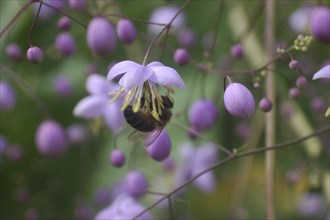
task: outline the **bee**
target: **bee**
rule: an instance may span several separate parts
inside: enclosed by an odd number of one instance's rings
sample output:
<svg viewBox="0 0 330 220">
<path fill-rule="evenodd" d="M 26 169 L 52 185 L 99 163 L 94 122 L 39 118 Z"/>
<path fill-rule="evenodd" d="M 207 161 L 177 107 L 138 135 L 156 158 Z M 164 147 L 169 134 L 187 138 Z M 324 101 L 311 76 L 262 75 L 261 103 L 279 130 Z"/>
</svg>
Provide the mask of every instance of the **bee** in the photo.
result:
<svg viewBox="0 0 330 220">
<path fill-rule="evenodd" d="M 124 115 L 127 123 L 135 129 L 128 137 L 128 141 L 134 142 L 144 140 L 146 147 L 152 144 L 158 137 L 167 123 L 168 123 L 172 115 L 171 109 L 173 106 L 173 102 L 166 96 L 161 96 L 164 108 L 162 108 L 162 113 L 159 117 L 159 120 L 155 119 L 150 113 L 146 113 L 142 111 L 133 112 L 132 106 L 128 106 L 124 111 Z"/>
</svg>

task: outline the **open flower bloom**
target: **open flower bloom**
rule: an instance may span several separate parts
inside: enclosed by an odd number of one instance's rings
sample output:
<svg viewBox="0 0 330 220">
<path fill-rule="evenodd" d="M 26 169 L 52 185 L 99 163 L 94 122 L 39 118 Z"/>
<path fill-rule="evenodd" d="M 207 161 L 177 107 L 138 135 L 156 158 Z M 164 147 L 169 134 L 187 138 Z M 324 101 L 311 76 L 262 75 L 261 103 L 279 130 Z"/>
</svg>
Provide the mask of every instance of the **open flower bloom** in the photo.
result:
<svg viewBox="0 0 330 220">
<path fill-rule="evenodd" d="M 325 66 L 316 72 L 313 77 L 313 80 L 321 78 L 326 78 L 330 79 L 330 64 L 329 64 Z"/>
<path fill-rule="evenodd" d="M 119 98 L 123 93 L 125 96 L 121 110 L 125 110 L 128 105 L 132 105 L 133 112 L 143 111 L 146 113 L 151 113 L 156 120 L 159 120 L 159 116 L 162 115 L 162 109 L 164 109 L 162 98 L 160 94 L 158 84 L 165 92 L 167 97 L 173 102 L 173 100 L 169 93 L 174 93 L 171 87 L 185 88 L 185 84 L 177 71 L 170 67 L 165 66 L 159 62 L 152 62 L 145 66 L 131 61 L 127 60 L 118 63 L 113 66 L 109 72 L 107 78 L 110 83 L 113 80 L 119 80 L 118 84 L 122 87 L 118 90 L 110 93 L 112 97 L 110 103 Z"/>
</svg>

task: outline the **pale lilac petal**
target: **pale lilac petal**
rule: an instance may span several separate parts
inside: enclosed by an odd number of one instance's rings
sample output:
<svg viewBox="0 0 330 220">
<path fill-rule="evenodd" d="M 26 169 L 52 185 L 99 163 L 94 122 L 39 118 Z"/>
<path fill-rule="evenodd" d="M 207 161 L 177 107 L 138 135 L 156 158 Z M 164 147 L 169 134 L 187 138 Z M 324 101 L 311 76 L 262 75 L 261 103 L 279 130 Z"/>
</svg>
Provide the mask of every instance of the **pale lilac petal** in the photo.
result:
<svg viewBox="0 0 330 220">
<path fill-rule="evenodd" d="M 313 80 L 321 78 L 330 78 L 330 64 L 328 65 L 327 65 L 322 68 L 314 74 L 313 79 Z"/>
<path fill-rule="evenodd" d="M 150 66 L 149 68 L 153 70 L 154 74 L 150 79 L 151 80 L 161 85 L 165 86 L 182 88 L 186 87 L 181 77 L 175 69 L 169 67 L 163 66 Z"/>
<path fill-rule="evenodd" d="M 103 76 L 98 74 L 93 74 L 89 76 L 88 77 L 86 81 L 86 88 L 89 93 L 93 95 L 106 95 L 108 94 L 110 90 L 109 85 L 107 81 L 106 77 Z"/>
<path fill-rule="evenodd" d="M 197 166 L 202 167 L 202 169 L 205 168 L 218 160 L 218 149 L 215 145 L 210 143 L 207 143 L 197 148 L 195 155 L 194 164 Z"/>
<path fill-rule="evenodd" d="M 151 68 L 147 67 L 140 65 L 142 66 L 139 66 L 134 70 L 127 72 L 119 81 L 119 85 L 120 85 L 126 90 L 124 91 L 128 91 L 140 85 L 151 77 L 154 73 Z"/>
<path fill-rule="evenodd" d="M 149 67 L 160 66 L 164 66 L 161 62 L 155 61 L 154 61 L 150 63 L 146 66 Z"/>
<path fill-rule="evenodd" d="M 117 101 L 114 102 L 110 104 L 107 104 L 102 113 L 105 123 L 107 126 L 113 133 L 118 134 L 122 129 L 125 123 L 125 119 L 122 111 L 120 111 L 121 106 L 121 102 Z"/>
<path fill-rule="evenodd" d="M 104 108 L 107 103 L 107 100 L 106 96 L 87 96 L 78 102 L 73 111 L 74 115 L 78 117 L 81 117 L 87 119 L 91 119 L 100 116 Z"/>
<path fill-rule="evenodd" d="M 208 172 L 204 174 L 196 179 L 193 184 L 197 187 L 202 191 L 208 193 L 214 192 L 215 190 L 216 183 L 214 175 L 212 172 Z M 194 173 L 191 175 L 195 175 Z"/>
<path fill-rule="evenodd" d="M 107 78 L 108 82 L 112 81 L 115 78 L 128 72 L 135 72 L 136 70 L 137 69 L 142 66 L 143 65 L 141 65 L 137 63 L 132 61 L 126 60 L 127 61 L 122 61 L 116 64 L 112 67 L 108 73 Z"/>
</svg>

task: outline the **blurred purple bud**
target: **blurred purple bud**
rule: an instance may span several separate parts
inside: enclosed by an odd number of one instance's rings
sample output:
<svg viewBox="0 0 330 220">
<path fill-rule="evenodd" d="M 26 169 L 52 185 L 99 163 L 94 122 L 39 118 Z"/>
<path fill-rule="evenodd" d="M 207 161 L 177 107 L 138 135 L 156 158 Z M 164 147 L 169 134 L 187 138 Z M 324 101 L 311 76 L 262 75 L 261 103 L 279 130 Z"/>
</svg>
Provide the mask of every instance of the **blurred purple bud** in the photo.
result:
<svg viewBox="0 0 330 220">
<path fill-rule="evenodd" d="M 0 81 L 0 111 L 10 111 L 15 106 L 16 100 L 16 95 L 14 90 L 9 83 Z"/>
<path fill-rule="evenodd" d="M 311 19 L 311 30 L 313 37 L 320 41 L 324 43 L 330 43 L 330 8 L 326 7 L 320 7 L 316 9 L 313 12 Z"/>
<path fill-rule="evenodd" d="M 39 64 L 43 61 L 44 55 L 42 51 L 39 47 L 33 46 L 34 47 L 30 47 L 27 52 L 27 57 L 30 62 L 34 64 Z"/>
<path fill-rule="evenodd" d="M 170 155 L 172 146 L 170 138 L 168 134 L 165 130 L 162 130 L 162 131 L 157 139 L 149 146 L 146 149 L 148 153 L 151 158 L 157 161 L 162 161 L 166 159 Z"/>
<path fill-rule="evenodd" d="M 17 44 L 13 43 L 6 45 L 6 54 L 10 60 L 17 61 L 21 59 L 22 57 L 22 51 L 21 47 Z"/>
<path fill-rule="evenodd" d="M 240 138 L 245 140 L 249 138 L 251 135 L 251 130 L 249 126 L 246 122 L 243 121 L 241 122 L 240 123 L 236 125 L 235 130 L 236 135 Z"/>
<path fill-rule="evenodd" d="M 99 17 L 94 17 L 90 22 L 87 29 L 87 43 L 90 49 L 96 54 L 100 56 L 104 56 L 109 55 L 113 52 L 116 46 L 116 38 L 115 31 L 111 23 L 105 18 Z"/>
<path fill-rule="evenodd" d="M 330 79 L 330 64 L 327 65 L 323 67 L 319 70 L 313 75 L 313 80 L 321 78 L 325 78 Z"/>
<path fill-rule="evenodd" d="M 54 15 L 56 11 L 53 9 L 49 7 L 44 4 L 43 4 L 40 11 L 39 16 L 40 19 L 42 20 L 46 20 L 53 16 Z M 63 9 L 64 5 L 64 0 L 43 0 L 43 3 L 45 3 L 58 10 L 59 10 Z M 33 10 L 35 14 L 37 14 L 40 4 L 39 2 L 36 2 L 33 7 Z"/>
<path fill-rule="evenodd" d="M 102 189 L 98 189 L 96 193 L 94 195 L 94 202 L 99 206 L 103 207 L 109 204 L 111 200 L 112 195 L 111 194 L 111 190 L 107 188 L 100 188 Z"/>
<path fill-rule="evenodd" d="M 308 81 L 307 81 L 306 77 L 302 76 L 300 76 L 296 79 L 296 83 L 295 81 L 297 88 L 302 88 L 307 85 Z"/>
<path fill-rule="evenodd" d="M 286 177 L 287 181 L 293 184 L 297 183 L 297 182 L 299 179 L 299 173 L 295 170 L 291 170 L 286 173 Z"/>
<path fill-rule="evenodd" d="M 298 203 L 298 211 L 302 216 L 309 217 L 319 217 L 320 213 L 322 213 L 322 209 L 323 211 L 325 207 L 325 202 L 321 195 L 317 193 L 305 193 L 299 198 Z"/>
<path fill-rule="evenodd" d="M 19 145 L 9 145 L 7 148 L 6 146 L 5 153 L 8 159 L 13 161 L 17 161 L 21 159 L 23 155 L 23 151 L 21 146 Z"/>
<path fill-rule="evenodd" d="M 68 17 L 64 16 L 62 16 L 58 21 L 58 23 L 57 24 L 59 29 L 62 30 L 66 31 L 71 29 L 71 21 Z"/>
<path fill-rule="evenodd" d="M 66 33 L 61 33 L 57 35 L 55 42 L 55 45 L 60 54 L 64 56 L 68 56 L 72 55 L 75 51 L 76 49 L 76 45 L 75 41 L 70 34 L 65 32 Z"/>
<path fill-rule="evenodd" d="M 0 133 L 0 155 L 2 155 L 4 153 L 6 148 L 8 144 L 6 138 L 2 135 Z"/>
<path fill-rule="evenodd" d="M 255 105 L 254 99 L 252 93 L 243 85 L 239 83 L 233 83 L 229 84 L 225 91 L 224 96 L 224 104 L 226 108 L 229 113 L 235 116 L 246 118 L 251 117 L 254 111 Z"/>
<path fill-rule="evenodd" d="M 71 95 L 72 91 L 72 87 L 71 83 L 68 78 L 64 75 L 58 75 L 54 82 L 54 89 L 57 94 L 63 97 L 67 97 Z"/>
<path fill-rule="evenodd" d="M 24 219 L 27 220 L 37 220 L 39 219 L 39 215 L 38 211 L 34 208 L 30 208 L 26 210 L 24 214 Z"/>
<path fill-rule="evenodd" d="M 85 1 L 87 0 L 68 0 L 69 7 L 75 10 L 82 11 L 86 9 L 87 2 Z"/>
<path fill-rule="evenodd" d="M 289 91 L 289 96 L 294 99 L 298 99 L 300 96 L 300 92 L 298 88 L 291 88 Z"/>
<path fill-rule="evenodd" d="M 191 125 L 194 130 L 198 131 L 204 131 L 212 128 L 216 122 L 218 115 L 218 111 L 216 106 L 211 100 L 205 99 L 201 99 L 196 101 L 195 101 L 191 107 L 190 108 L 188 114 L 188 118 Z"/>
<path fill-rule="evenodd" d="M 281 114 L 282 114 L 284 118 L 289 119 L 292 115 L 294 112 L 294 110 L 291 104 L 289 103 L 283 103 L 281 106 L 280 111 L 281 109 Z"/>
<path fill-rule="evenodd" d="M 68 145 L 67 142 L 67 138 L 64 130 L 61 125 L 54 121 L 50 120 L 46 120 L 40 124 L 36 132 L 35 136 L 35 140 L 37 148 L 42 155 L 47 156 L 59 156 L 63 154 L 64 154 L 67 149 Z"/>
<path fill-rule="evenodd" d="M 72 124 L 66 129 L 66 133 L 68 138 L 69 143 L 74 144 L 80 144 L 85 142 L 89 139 L 90 135 L 88 130 L 85 125 L 79 124 Z"/>
<path fill-rule="evenodd" d="M 273 106 L 272 101 L 270 99 L 264 98 L 262 99 L 261 99 L 259 103 L 259 107 L 263 112 L 267 112 L 271 111 L 271 110 Z"/>
<path fill-rule="evenodd" d="M 296 60 L 291 60 L 289 64 L 289 68 L 293 70 L 296 70 L 298 68 L 299 62 Z"/>
<path fill-rule="evenodd" d="M 299 34 L 307 32 L 310 17 L 312 12 L 312 8 L 310 7 L 302 6 L 304 7 L 300 7 L 291 14 L 289 18 L 289 25 L 291 29 L 295 32 Z"/>
<path fill-rule="evenodd" d="M 179 10 L 179 7 L 172 5 L 168 6 L 162 6 L 155 9 L 153 11 L 150 16 L 149 21 L 150 23 L 148 27 L 149 32 L 153 33 L 154 34 L 159 34 L 159 33 L 164 27 L 165 26 L 157 25 L 159 24 L 163 24 L 165 25 L 169 23 L 172 20 Z M 174 20 L 171 25 L 171 30 L 175 31 L 180 29 L 180 28 L 184 26 L 185 22 L 185 17 L 183 13 L 181 12 Z M 155 24 L 151 24 L 153 23 L 159 23 Z"/>
<path fill-rule="evenodd" d="M 125 155 L 122 150 L 118 149 L 114 149 L 111 153 L 110 158 L 111 164 L 116 167 L 122 167 L 125 163 Z"/>
<path fill-rule="evenodd" d="M 162 161 L 162 165 L 164 169 L 164 170 L 169 171 L 173 171 L 175 168 L 175 161 L 172 159 L 174 158 L 168 157 L 166 159 Z"/>
<path fill-rule="evenodd" d="M 191 46 L 195 43 L 195 32 L 190 29 L 184 28 L 186 29 L 180 30 L 179 29 L 178 35 L 177 33 L 176 39 L 179 45 L 185 48 L 187 48 Z"/>
<path fill-rule="evenodd" d="M 238 59 L 242 58 L 244 54 L 242 46 L 239 44 L 237 44 L 231 47 L 231 56 L 237 59 Z"/>
<path fill-rule="evenodd" d="M 311 104 L 311 108 L 314 112 L 319 113 L 323 113 L 325 109 L 325 102 L 323 98 L 319 97 L 316 97 L 312 99 Z"/>
<path fill-rule="evenodd" d="M 19 188 L 15 191 L 15 197 L 18 202 L 22 202 L 23 203 L 28 202 L 30 198 L 30 194 L 29 190 L 25 187 L 24 186 Z"/>
<path fill-rule="evenodd" d="M 116 29 L 117 35 L 119 40 L 124 43 L 129 44 L 133 42 L 136 38 L 137 34 L 134 24 L 128 19 L 120 19 L 117 24 Z"/>
<path fill-rule="evenodd" d="M 190 55 L 188 51 L 186 49 L 182 48 L 179 48 L 175 50 L 173 57 L 175 63 L 181 66 L 182 66 L 186 65 L 189 61 L 190 59 Z"/>
<path fill-rule="evenodd" d="M 144 174 L 139 171 L 131 171 L 129 172 L 128 172 L 125 178 L 125 186 L 126 192 L 130 195 L 134 197 L 139 197 L 146 193 L 146 192 L 148 188 L 148 183 L 144 175 Z"/>
</svg>

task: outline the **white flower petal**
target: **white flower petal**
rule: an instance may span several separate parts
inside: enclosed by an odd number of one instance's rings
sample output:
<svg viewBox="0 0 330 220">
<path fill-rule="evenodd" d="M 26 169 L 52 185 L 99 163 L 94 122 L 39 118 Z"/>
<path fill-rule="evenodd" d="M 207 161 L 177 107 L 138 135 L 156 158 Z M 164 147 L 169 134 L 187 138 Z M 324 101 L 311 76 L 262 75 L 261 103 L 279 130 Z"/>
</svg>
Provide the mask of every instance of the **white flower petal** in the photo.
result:
<svg viewBox="0 0 330 220">
<path fill-rule="evenodd" d="M 121 106 L 121 100 L 120 102 L 119 100 L 105 106 L 102 113 L 104 121 L 107 126 L 113 133 L 118 134 L 122 129 L 125 123 L 125 120 L 123 112 L 120 110 Z"/>
<path fill-rule="evenodd" d="M 120 85 L 126 90 L 124 91 L 128 91 L 132 89 L 141 84 L 147 80 L 154 74 L 151 68 L 140 65 L 135 69 L 128 72 L 120 79 L 119 84 Z"/>
<path fill-rule="evenodd" d="M 163 66 L 150 66 L 149 68 L 153 69 L 154 75 L 149 79 L 161 85 L 166 86 L 172 87 L 185 88 L 185 85 L 181 77 L 175 69 L 169 67 Z"/>
<path fill-rule="evenodd" d="M 127 61 L 123 61 L 116 64 L 111 68 L 107 76 L 108 83 L 118 76 L 125 74 L 125 73 L 134 71 L 140 67 L 143 66 L 137 63 L 132 61 L 126 60 Z"/>
<path fill-rule="evenodd" d="M 147 67 L 160 66 L 164 66 L 161 62 L 155 61 L 152 62 L 147 65 Z"/>
<path fill-rule="evenodd" d="M 78 102 L 73 111 L 73 114 L 78 117 L 81 117 L 87 119 L 91 119 L 100 116 L 104 107 L 107 103 L 107 99 L 106 96 L 87 96 Z"/>
<path fill-rule="evenodd" d="M 327 65 L 322 68 L 314 74 L 313 79 L 313 80 L 321 78 L 330 78 L 330 64 L 328 65 Z"/>
<path fill-rule="evenodd" d="M 93 74 L 89 76 L 88 77 L 86 81 L 86 88 L 89 93 L 93 95 L 107 95 L 110 89 L 109 83 L 108 83 L 106 78 L 104 76 L 97 74 Z"/>
</svg>

